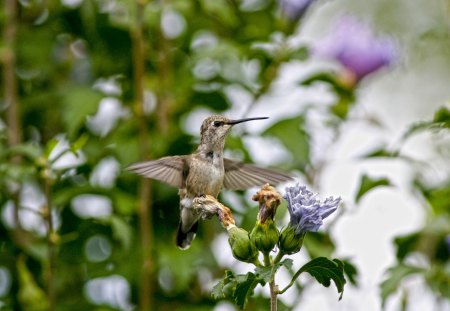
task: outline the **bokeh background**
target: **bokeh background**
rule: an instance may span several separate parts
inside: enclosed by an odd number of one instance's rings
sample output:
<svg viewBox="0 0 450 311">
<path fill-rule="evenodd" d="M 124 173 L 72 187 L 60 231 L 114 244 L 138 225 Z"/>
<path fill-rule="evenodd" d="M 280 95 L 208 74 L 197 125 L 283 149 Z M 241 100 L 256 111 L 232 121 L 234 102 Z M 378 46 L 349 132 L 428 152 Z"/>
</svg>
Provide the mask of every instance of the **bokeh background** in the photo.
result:
<svg viewBox="0 0 450 311">
<path fill-rule="evenodd" d="M 188 251 L 177 250 L 173 239 L 178 225 L 178 191 L 161 183 L 145 181 L 123 169 L 136 161 L 192 152 L 198 143 L 201 121 L 210 114 L 222 114 L 231 118 L 269 116 L 270 120 L 245 123 L 235 127 L 227 141 L 226 156 L 289 171 L 321 197 L 342 196 L 343 202 L 338 213 L 327 220 L 321 232 L 307 235 L 304 250 L 295 258 L 295 267 L 318 255 L 347 259 L 357 268 L 356 284 L 347 283 L 342 301 L 334 289 L 317 285 L 305 276 L 280 298 L 280 310 L 450 310 L 450 3 L 446 0 L 357 1 L 183 0 L 3 0 L 1 10 L 0 183 L 0 310 L 236 310 L 232 301 L 211 299 L 210 290 L 227 269 L 243 273 L 251 268 L 232 259 L 225 232 L 216 219 L 201 223 L 198 236 Z M 220 200 L 231 208 L 239 226 L 250 230 L 256 219 L 257 207 L 250 199 L 256 188 L 243 192 L 223 191 Z M 258 288 L 247 306 L 247 310 L 268 310 L 268 292 Z M 276 215 L 280 227 L 289 221 L 283 204 Z M 287 284 L 290 271 L 281 270 L 278 283 Z"/>
</svg>

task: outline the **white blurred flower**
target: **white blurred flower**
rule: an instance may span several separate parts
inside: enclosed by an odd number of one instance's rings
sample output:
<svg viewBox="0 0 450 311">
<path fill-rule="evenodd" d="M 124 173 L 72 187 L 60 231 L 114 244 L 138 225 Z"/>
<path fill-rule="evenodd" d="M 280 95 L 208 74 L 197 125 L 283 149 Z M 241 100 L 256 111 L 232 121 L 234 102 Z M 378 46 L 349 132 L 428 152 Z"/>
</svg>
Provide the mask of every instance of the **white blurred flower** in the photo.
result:
<svg viewBox="0 0 450 311">
<path fill-rule="evenodd" d="M 87 121 L 87 125 L 90 130 L 96 134 L 102 136 L 106 136 L 117 124 L 119 120 L 125 118 L 130 115 L 130 110 L 122 106 L 121 102 L 117 99 L 112 97 L 106 97 L 100 101 L 99 107 L 97 113 L 93 116 L 88 117 Z"/>
<path fill-rule="evenodd" d="M 112 213 L 112 201 L 107 197 L 101 195 L 91 194 L 83 194 L 75 197 L 72 201 L 71 207 L 73 211 L 78 217 L 83 218 L 100 218 L 110 216 Z"/>
<path fill-rule="evenodd" d="M 93 172 L 90 178 L 90 183 L 95 186 L 98 186 L 106 188 L 113 188 L 116 179 L 120 172 L 120 164 L 114 157 L 108 157 L 103 159 L 98 163 Z"/>
</svg>

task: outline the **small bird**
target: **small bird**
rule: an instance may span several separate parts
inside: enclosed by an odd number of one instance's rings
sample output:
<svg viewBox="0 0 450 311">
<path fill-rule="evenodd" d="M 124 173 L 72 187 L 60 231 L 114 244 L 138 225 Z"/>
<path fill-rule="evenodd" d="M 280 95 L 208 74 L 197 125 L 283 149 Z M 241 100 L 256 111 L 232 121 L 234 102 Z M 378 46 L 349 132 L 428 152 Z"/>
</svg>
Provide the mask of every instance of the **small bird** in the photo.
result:
<svg viewBox="0 0 450 311">
<path fill-rule="evenodd" d="M 234 125 L 253 120 L 269 119 L 266 117 L 260 117 L 231 120 L 223 116 L 213 115 L 204 120 L 201 127 L 201 141 L 196 151 L 189 155 L 163 157 L 157 160 L 143 162 L 132 164 L 128 169 L 141 175 L 164 182 L 179 189 L 180 203 L 180 221 L 177 234 L 176 243 L 179 248 L 184 250 L 190 247 L 192 241 L 195 237 L 198 227 L 199 214 L 194 211 L 192 206 L 194 198 L 205 195 L 217 197 L 222 188 L 234 190 L 243 190 L 255 186 L 261 186 L 267 183 L 274 185 L 293 179 L 288 174 L 231 160 L 223 157 L 224 148 L 226 136 Z"/>
</svg>

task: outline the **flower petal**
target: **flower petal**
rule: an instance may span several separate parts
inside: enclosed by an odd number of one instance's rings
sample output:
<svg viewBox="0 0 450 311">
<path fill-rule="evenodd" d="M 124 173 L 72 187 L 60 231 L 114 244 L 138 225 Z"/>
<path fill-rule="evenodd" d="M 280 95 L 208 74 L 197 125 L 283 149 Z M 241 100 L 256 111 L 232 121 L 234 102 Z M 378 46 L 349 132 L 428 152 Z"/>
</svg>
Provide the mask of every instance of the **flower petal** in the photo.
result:
<svg viewBox="0 0 450 311">
<path fill-rule="evenodd" d="M 288 209 L 291 218 L 290 223 L 291 227 L 296 228 L 296 234 L 300 234 L 304 232 L 316 232 L 323 223 L 323 220 L 335 211 L 341 200 L 339 197 L 335 199 L 332 197 L 327 198 L 323 203 L 316 199 L 316 196 L 304 186 L 296 185 L 295 187 L 286 187 L 286 193 L 284 197 L 288 203 Z"/>
</svg>

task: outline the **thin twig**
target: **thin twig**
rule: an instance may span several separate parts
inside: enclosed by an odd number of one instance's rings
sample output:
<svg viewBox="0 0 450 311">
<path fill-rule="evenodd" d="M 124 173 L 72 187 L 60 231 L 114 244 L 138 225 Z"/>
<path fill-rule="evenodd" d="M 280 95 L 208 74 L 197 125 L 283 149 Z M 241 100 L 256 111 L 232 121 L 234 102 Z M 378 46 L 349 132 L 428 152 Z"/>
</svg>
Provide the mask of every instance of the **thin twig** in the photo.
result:
<svg viewBox="0 0 450 311">
<path fill-rule="evenodd" d="M 142 255 L 141 260 L 141 276 L 139 294 L 139 298 L 140 310 L 146 311 L 151 309 L 153 294 L 152 279 L 153 263 L 151 247 L 153 244 L 153 235 L 151 205 L 151 197 L 150 180 L 141 178 L 139 182 L 139 212 L 140 238 Z M 139 144 L 140 148 L 139 152 L 141 160 L 148 159 L 149 155 L 147 124 L 144 112 L 144 71 L 145 67 L 144 46 L 144 39 L 143 30 L 144 26 L 143 17 L 146 1 L 144 0 L 136 0 L 135 24 L 132 31 L 133 41 L 133 66 L 135 90 L 135 113 L 138 120 L 139 132 Z"/>
<path fill-rule="evenodd" d="M 17 81 L 15 73 L 16 69 L 16 59 L 15 54 L 17 23 L 17 0 L 5 0 L 4 4 L 5 18 L 5 25 L 3 33 L 4 39 L 4 47 L 2 55 L 3 69 L 3 86 L 6 109 L 7 138 L 9 147 L 14 146 L 21 143 L 21 129 L 17 96 Z M 20 205 L 20 200 L 19 196 L 21 187 L 20 186 L 13 190 L 12 197 L 14 204 L 14 211 L 13 211 L 15 226 L 15 235 L 20 244 L 23 240 L 23 230 L 21 224 L 19 215 Z M 20 155 L 16 155 L 11 161 L 17 165 L 21 160 Z"/>
<path fill-rule="evenodd" d="M 46 167 L 44 173 L 44 192 L 46 199 L 47 203 L 44 212 L 43 210 L 44 217 L 47 223 L 47 237 L 48 255 L 47 259 L 48 263 L 47 276 L 47 293 L 48 307 L 49 311 L 55 310 L 55 284 L 56 262 L 56 236 L 54 228 L 53 212 L 52 203 L 52 184 L 51 177 L 50 168 Z"/>
<path fill-rule="evenodd" d="M 274 260 L 274 264 L 276 264 L 280 262 L 282 258 L 285 255 L 280 249 L 277 255 Z"/>
<path fill-rule="evenodd" d="M 158 51 L 158 64 L 158 89 L 156 93 L 157 99 L 157 107 L 156 112 L 158 129 L 163 135 L 167 135 L 169 128 L 169 122 L 170 106 L 172 106 L 173 98 L 170 88 L 172 80 L 172 60 L 169 40 L 165 36 L 162 29 L 158 33 L 158 44 L 159 42 Z"/>
<path fill-rule="evenodd" d="M 294 275 L 290 282 L 284 289 L 280 290 L 277 291 L 278 294 L 282 294 L 288 290 L 295 282 L 296 280 L 303 271 L 301 268 L 294 274 Z"/>
<path fill-rule="evenodd" d="M 4 40 L 5 47 L 3 53 L 2 52 L 4 67 L 3 73 L 4 77 L 4 91 L 5 103 L 7 108 L 6 113 L 6 119 L 8 127 L 7 133 L 8 137 L 8 145 L 13 146 L 21 143 L 21 124 L 19 116 L 19 110 L 17 96 L 17 81 L 15 73 L 16 69 L 16 60 L 15 53 L 17 24 L 17 0 L 5 0 L 5 17 Z"/>
</svg>

